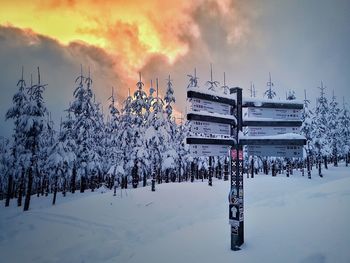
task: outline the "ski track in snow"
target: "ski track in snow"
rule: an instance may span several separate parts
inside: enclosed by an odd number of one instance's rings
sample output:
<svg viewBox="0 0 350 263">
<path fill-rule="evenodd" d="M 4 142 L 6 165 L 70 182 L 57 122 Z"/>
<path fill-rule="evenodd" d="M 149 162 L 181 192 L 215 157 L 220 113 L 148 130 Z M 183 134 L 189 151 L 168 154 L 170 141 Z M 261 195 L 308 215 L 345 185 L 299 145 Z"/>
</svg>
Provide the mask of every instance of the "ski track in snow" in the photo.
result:
<svg viewBox="0 0 350 263">
<path fill-rule="evenodd" d="M 220 262 L 298 262 L 303 263 L 350 262 L 350 253 L 348 247 L 350 243 L 350 231 L 348 225 L 350 218 L 350 168 L 343 167 L 324 169 L 324 178 L 319 178 L 314 168 L 312 181 L 296 172 L 289 179 L 282 174 L 274 178 L 270 176 L 258 175 L 253 179 L 245 179 L 245 242 L 241 251 L 235 252 L 230 251 L 230 237 L 228 221 L 228 205 L 227 196 L 230 182 L 214 181 L 213 187 L 208 187 L 207 182 L 183 183 L 175 183 L 156 185 L 156 192 L 151 192 L 150 187 L 117 191 L 117 197 L 113 197 L 113 190 L 103 194 L 96 192 L 69 194 L 64 198 L 59 195 L 55 206 L 51 206 L 52 196 L 38 198 L 33 196 L 30 211 L 23 213 L 21 209 L 16 207 L 16 203 L 13 199 L 9 208 L 4 208 L 4 203 L 0 201 L 0 255 L 8 262 L 82 262 L 86 263 L 95 262 Z"/>
</svg>

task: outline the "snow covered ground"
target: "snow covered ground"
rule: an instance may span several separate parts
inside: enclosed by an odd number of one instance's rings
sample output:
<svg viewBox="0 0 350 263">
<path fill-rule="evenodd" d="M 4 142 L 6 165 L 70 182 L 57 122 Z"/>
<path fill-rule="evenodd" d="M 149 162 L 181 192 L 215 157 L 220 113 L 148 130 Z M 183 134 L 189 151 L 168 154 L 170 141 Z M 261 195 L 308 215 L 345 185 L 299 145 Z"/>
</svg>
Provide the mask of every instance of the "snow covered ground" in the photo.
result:
<svg viewBox="0 0 350 263">
<path fill-rule="evenodd" d="M 151 192 L 150 187 L 121 191 L 114 197 L 112 193 L 89 193 L 69 195 L 65 198 L 58 194 L 56 207 L 51 206 L 51 197 L 33 197 L 30 211 L 24 213 L 12 202 L 10 208 L 5 208 L 4 203 L 0 201 L 0 262 L 112 262 L 116 263 L 139 262 L 260 262 L 298 262 L 303 263 L 350 262 L 350 169 L 342 165 L 338 168 L 330 167 L 324 174 L 325 178 L 320 178 L 313 174 L 313 179 L 309 180 L 297 173 L 287 179 L 284 174 L 275 177 L 260 175 L 253 179 L 245 179 L 245 243 L 239 252 L 230 251 L 230 227 L 228 223 L 228 198 L 229 182 L 214 181 L 214 187 L 209 187 L 206 182 L 161 184 L 156 186 L 156 192 Z"/>
</svg>

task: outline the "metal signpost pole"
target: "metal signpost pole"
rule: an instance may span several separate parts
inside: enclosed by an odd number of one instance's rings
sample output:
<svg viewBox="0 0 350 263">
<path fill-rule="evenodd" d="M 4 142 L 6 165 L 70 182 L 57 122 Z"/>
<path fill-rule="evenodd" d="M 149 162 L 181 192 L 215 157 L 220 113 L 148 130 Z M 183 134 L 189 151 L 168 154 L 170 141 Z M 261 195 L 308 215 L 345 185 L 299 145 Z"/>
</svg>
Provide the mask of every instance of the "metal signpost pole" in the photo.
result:
<svg viewBox="0 0 350 263">
<path fill-rule="evenodd" d="M 237 97 L 236 104 L 236 110 L 235 110 L 237 121 L 236 130 L 236 134 L 232 134 L 236 136 L 236 143 L 234 147 L 232 147 L 231 154 L 231 174 L 230 178 L 231 182 L 231 190 L 229 196 L 229 219 L 231 226 L 231 250 L 235 251 L 241 249 L 239 248 L 244 242 L 244 214 L 243 210 L 244 206 L 243 199 L 243 148 L 239 141 L 239 134 L 242 130 L 242 88 L 230 88 L 230 94 L 235 93 Z"/>
</svg>

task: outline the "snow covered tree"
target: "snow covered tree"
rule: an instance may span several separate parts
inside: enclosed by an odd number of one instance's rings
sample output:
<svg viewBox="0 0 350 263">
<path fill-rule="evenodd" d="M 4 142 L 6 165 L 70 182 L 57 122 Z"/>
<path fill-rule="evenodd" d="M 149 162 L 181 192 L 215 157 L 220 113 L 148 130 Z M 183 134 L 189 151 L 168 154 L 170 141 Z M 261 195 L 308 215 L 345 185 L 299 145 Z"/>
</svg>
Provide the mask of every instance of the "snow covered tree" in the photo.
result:
<svg viewBox="0 0 350 263">
<path fill-rule="evenodd" d="M 110 118 L 105 127 L 105 133 L 103 141 L 104 141 L 104 151 L 103 155 L 104 163 L 109 169 L 107 174 L 111 175 L 108 182 L 108 187 L 111 188 L 115 184 L 114 181 L 116 180 L 117 172 L 118 171 L 124 170 L 121 157 L 120 142 L 118 139 L 118 131 L 120 127 L 120 113 L 116 106 L 114 94 L 114 88 L 112 88 L 112 94 L 109 98 L 110 102 L 109 108 Z M 117 179 L 120 181 L 120 178 Z"/>
<path fill-rule="evenodd" d="M 47 127 L 48 123 L 47 122 L 48 116 L 47 118 L 48 113 L 44 103 L 42 95 L 44 90 L 47 85 L 41 83 L 39 67 L 38 69 L 38 83 L 28 88 L 29 100 L 24 110 L 25 114 L 20 117 L 19 126 L 24 132 L 25 147 L 27 151 L 27 158 L 28 162 L 27 171 L 27 189 L 25 199 L 24 207 L 24 211 L 27 211 L 29 208 L 32 191 L 33 181 L 38 175 L 39 170 L 38 163 L 39 159 L 40 147 L 41 142 L 43 133 Z"/>
<path fill-rule="evenodd" d="M 18 91 L 13 97 L 13 106 L 7 111 L 6 115 L 6 119 L 14 119 L 14 125 L 13 142 L 11 148 L 11 160 L 12 164 L 11 167 L 13 168 L 8 171 L 8 176 L 6 199 L 5 206 L 9 206 L 11 194 L 13 187 L 14 179 L 21 174 L 20 183 L 22 187 L 24 183 L 24 174 L 22 174 L 22 170 L 25 169 L 24 164 L 25 156 L 26 152 L 25 147 L 25 141 L 26 135 L 24 131 L 21 126 L 21 123 L 24 117 L 26 108 L 27 108 L 28 100 L 25 89 L 26 89 L 26 83 L 24 79 L 23 72 L 23 66 L 21 78 L 17 83 Z M 22 192 L 19 197 L 18 204 L 20 206 L 22 202 Z"/>
<path fill-rule="evenodd" d="M 220 84 L 218 81 L 214 81 L 213 78 L 212 68 L 212 64 L 210 64 L 210 70 L 211 78 L 210 80 L 206 82 L 207 87 L 208 85 L 208 90 L 213 91 L 215 91 L 216 87 Z"/>
<path fill-rule="evenodd" d="M 296 100 L 295 91 L 291 90 L 289 90 L 286 96 L 286 99 L 289 100 Z"/>
<path fill-rule="evenodd" d="M 341 146 L 342 152 L 342 153 L 345 157 L 346 165 L 347 167 L 349 163 L 350 153 L 350 116 L 349 111 L 347 106 L 344 101 L 343 103 L 343 107 L 340 113 L 339 120 L 339 125 L 340 129 L 339 130 L 339 134 L 341 142 L 342 148 Z"/>
<path fill-rule="evenodd" d="M 166 92 L 165 95 L 164 100 L 166 104 L 165 107 L 165 111 L 169 120 L 170 120 L 173 112 L 172 103 L 175 103 L 174 91 L 173 86 L 172 79 L 171 81 L 170 74 L 167 80 Z"/>
<path fill-rule="evenodd" d="M 100 129 L 99 110 L 93 101 L 92 80 L 90 76 L 90 70 L 88 76 L 89 77 L 84 77 L 81 69 L 81 74 L 76 79 L 77 86 L 74 91 L 74 100 L 71 104 L 68 110 L 73 113 L 74 116 L 72 126 L 73 137 L 75 141 L 76 147 L 75 151 L 77 159 L 76 166 L 77 164 L 77 177 L 80 181 L 80 191 L 83 192 L 88 185 L 89 178 L 93 180 L 97 170 L 95 169 L 100 169 L 99 165 L 100 159 L 98 145 L 99 141 L 96 139 L 99 135 Z"/>
<path fill-rule="evenodd" d="M 134 117 L 132 113 L 132 98 L 130 95 L 130 91 L 129 89 L 128 96 L 123 103 L 122 114 L 120 120 L 120 125 L 118 131 L 118 136 L 117 138 L 120 143 L 121 154 L 123 161 L 123 170 L 125 171 L 125 175 L 122 179 L 122 188 L 127 188 L 128 182 L 128 175 L 131 174 L 131 170 L 134 164 L 133 160 L 131 159 L 133 147 L 132 143 L 133 141 L 133 121 Z"/>
<path fill-rule="evenodd" d="M 330 146 L 328 142 L 327 133 L 328 129 L 327 125 L 328 121 L 327 116 L 329 110 L 328 105 L 328 101 L 324 93 L 325 87 L 323 86 L 323 82 L 321 82 L 321 87 L 319 87 L 320 91 L 320 96 L 317 100 L 315 111 L 315 116 L 313 120 L 313 132 L 312 136 L 314 139 L 313 143 L 317 151 L 319 164 L 319 169 L 320 169 L 321 164 L 322 160 L 322 155 L 324 158 L 326 168 L 327 166 L 327 157 L 330 153 Z M 319 170 L 319 175 L 322 175 L 321 171 Z"/>
<path fill-rule="evenodd" d="M 193 88 L 191 87 L 198 88 L 198 77 L 196 75 L 196 67 L 194 70 L 194 75 L 189 75 L 191 74 L 186 75 L 189 77 L 189 83 L 187 87 L 188 88 Z"/>
<path fill-rule="evenodd" d="M 312 153 L 313 146 L 312 142 L 313 126 L 312 119 L 313 121 L 313 112 L 309 109 L 310 101 L 307 99 L 306 94 L 306 90 L 304 90 L 305 95 L 303 112 L 302 115 L 302 119 L 301 134 L 304 135 L 307 141 L 305 148 L 307 155 L 308 175 L 309 179 L 311 179 L 310 164 L 310 156 Z"/>
<path fill-rule="evenodd" d="M 66 149 L 69 149 L 70 153 L 69 153 L 72 157 L 74 152 L 74 159 L 72 159 L 68 166 L 71 170 L 70 174 L 71 174 L 69 182 L 68 182 L 70 186 L 70 192 L 75 193 L 76 188 L 77 172 L 77 157 L 76 155 L 77 147 L 75 139 L 75 133 L 73 129 L 74 122 L 70 112 L 71 111 L 67 110 L 68 114 L 67 115 L 66 120 L 61 123 L 61 130 L 59 138 L 60 142 L 61 141 L 66 145 Z"/>
<path fill-rule="evenodd" d="M 226 84 L 226 76 L 224 71 L 224 79 L 223 86 L 220 88 L 222 89 L 224 94 L 228 94 L 229 92 L 229 88 Z"/>
<path fill-rule="evenodd" d="M 268 89 L 264 92 L 264 96 L 265 96 L 269 99 L 273 99 L 276 95 L 276 93 L 273 89 L 272 91 L 272 86 L 273 88 L 274 84 L 271 79 L 271 75 L 269 72 L 269 82 L 268 80 L 267 85 Z"/>
<path fill-rule="evenodd" d="M 332 99 L 329 105 L 328 120 L 328 128 L 329 134 L 328 134 L 330 141 L 332 157 L 333 158 L 334 166 L 338 166 L 338 158 L 340 141 L 339 120 L 339 114 L 340 110 L 338 107 L 338 103 L 335 96 L 333 91 Z"/>
<path fill-rule="evenodd" d="M 54 192 L 52 204 L 55 205 L 57 192 L 60 185 L 61 186 L 62 192 L 65 197 L 68 183 L 71 176 L 76 158 L 74 151 L 74 143 L 72 143 L 67 135 L 61 131 L 58 140 L 54 143 L 50 149 L 48 157 L 47 164 L 48 168 L 53 171 L 53 190 Z"/>
<path fill-rule="evenodd" d="M 132 176 L 133 187 L 136 188 L 140 177 L 141 174 L 143 177 L 145 182 L 147 171 L 149 167 L 148 160 L 148 153 L 144 146 L 144 137 L 145 127 L 144 114 L 147 110 L 147 94 L 143 90 L 144 83 L 142 81 L 140 72 L 140 80 L 136 83 L 137 89 L 134 93 L 134 97 L 131 103 L 131 109 L 134 116 L 132 126 L 133 124 L 133 135 L 132 139 L 133 149 L 131 158 L 133 159 Z"/>
<path fill-rule="evenodd" d="M 9 201 L 11 196 L 12 188 L 12 184 L 10 184 L 10 189 L 7 187 L 9 182 L 8 178 L 11 174 L 11 177 L 13 172 L 12 166 L 13 168 L 13 162 L 11 153 L 12 149 L 11 150 L 12 145 L 7 138 L 1 137 L 0 136 L 1 141 L 0 142 L 0 200 L 2 200 L 6 195 L 6 199 L 5 206 L 9 206 Z"/>
</svg>

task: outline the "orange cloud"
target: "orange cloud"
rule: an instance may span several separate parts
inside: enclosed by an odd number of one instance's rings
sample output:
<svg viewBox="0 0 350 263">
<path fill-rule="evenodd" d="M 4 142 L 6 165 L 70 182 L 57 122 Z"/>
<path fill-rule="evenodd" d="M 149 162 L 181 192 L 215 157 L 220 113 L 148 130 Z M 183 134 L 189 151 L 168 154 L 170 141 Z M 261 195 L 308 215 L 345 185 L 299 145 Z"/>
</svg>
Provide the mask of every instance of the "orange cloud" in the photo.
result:
<svg viewBox="0 0 350 263">
<path fill-rule="evenodd" d="M 247 22 L 240 13 L 244 14 L 244 10 L 240 10 L 237 0 L 199 0 L 195 1 L 181 0 L 174 1 L 154 0 L 87 0 L 83 1 L 69 0 L 12 0 L 2 4 L 0 11 L 0 26 L 9 23 L 15 27 L 31 29 L 29 31 L 55 39 L 69 50 L 83 49 L 89 55 L 87 59 L 76 63 L 89 63 L 89 56 L 95 56 L 92 60 L 108 56 L 108 62 L 106 66 L 117 75 L 118 84 L 122 86 L 125 94 L 128 86 L 134 88 L 138 70 L 142 70 L 146 83 L 157 76 L 163 81 L 170 72 L 174 76 L 175 86 L 182 88 L 186 86 L 186 73 L 192 72 L 194 66 L 203 72 L 207 72 L 209 62 L 221 62 L 227 59 L 227 52 L 232 52 L 232 45 L 244 40 L 249 32 Z M 178 95 L 180 107 L 185 93 L 181 91 Z M 99 56 L 96 52 L 101 49 L 107 56 Z M 34 33 L 29 41 L 35 41 Z"/>
</svg>

